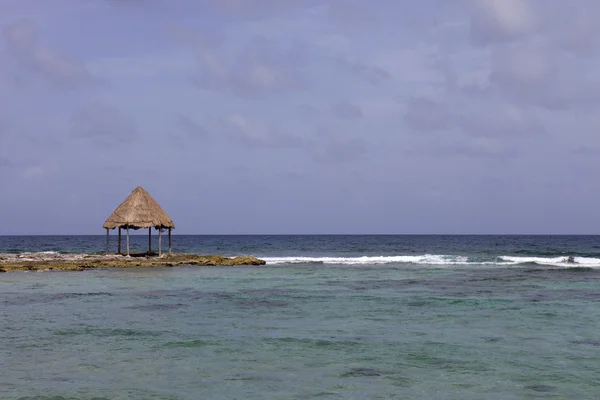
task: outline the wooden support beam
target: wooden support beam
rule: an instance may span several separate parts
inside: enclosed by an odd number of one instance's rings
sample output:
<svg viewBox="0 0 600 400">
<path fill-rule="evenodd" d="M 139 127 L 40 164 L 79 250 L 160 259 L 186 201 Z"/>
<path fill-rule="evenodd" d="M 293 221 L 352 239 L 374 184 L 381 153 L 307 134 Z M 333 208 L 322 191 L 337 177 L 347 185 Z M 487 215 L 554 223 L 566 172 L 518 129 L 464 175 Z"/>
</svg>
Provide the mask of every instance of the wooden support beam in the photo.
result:
<svg viewBox="0 0 600 400">
<path fill-rule="evenodd" d="M 121 252 L 121 247 L 122 241 L 121 236 L 122 238 L 121 231 L 121 227 L 119 227 L 118 230 L 118 250 L 117 252 L 120 256 Z"/>
<path fill-rule="evenodd" d="M 106 228 L 106 255 L 110 254 L 109 253 L 109 230 L 110 229 Z"/>
<path fill-rule="evenodd" d="M 162 227 L 159 228 L 158 245 L 158 254 L 160 258 L 162 255 Z"/>
<path fill-rule="evenodd" d="M 126 244 L 127 256 L 130 256 L 130 239 L 129 230 L 129 226 L 127 226 L 126 231 Z"/>
<path fill-rule="evenodd" d="M 169 248 L 168 253 L 170 256 L 172 249 L 172 236 L 171 232 L 172 230 L 170 227 L 168 230 L 168 240 Z"/>
<path fill-rule="evenodd" d="M 152 253 L 152 240 L 151 231 L 152 227 L 150 227 L 149 230 L 148 238 L 149 242 L 148 241 L 149 245 L 149 251 L 147 252 Z"/>
</svg>

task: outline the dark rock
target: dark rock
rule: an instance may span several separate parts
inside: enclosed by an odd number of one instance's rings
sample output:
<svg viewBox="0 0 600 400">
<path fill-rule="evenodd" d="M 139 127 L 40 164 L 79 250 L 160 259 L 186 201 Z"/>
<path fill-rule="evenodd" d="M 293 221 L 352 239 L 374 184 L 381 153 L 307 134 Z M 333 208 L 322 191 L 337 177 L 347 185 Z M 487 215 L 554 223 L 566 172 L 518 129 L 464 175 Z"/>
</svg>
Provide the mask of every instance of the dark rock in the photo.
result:
<svg viewBox="0 0 600 400">
<path fill-rule="evenodd" d="M 525 387 L 527 389 L 538 392 L 551 392 L 555 390 L 555 387 L 548 385 L 530 385 Z"/>
<path fill-rule="evenodd" d="M 497 342 L 502 340 L 502 338 L 498 337 L 483 337 L 483 340 L 487 342 Z"/>
<path fill-rule="evenodd" d="M 600 340 L 577 340 L 570 343 L 574 344 L 583 345 L 600 346 Z"/>
<path fill-rule="evenodd" d="M 368 368 L 354 368 L 341 376 L 346 377 L 362 377 L 360 376 L 366 377 L 379 376 L 383 374 L 384 374 L 384 372 L 376 369 Z"/>
</svg>

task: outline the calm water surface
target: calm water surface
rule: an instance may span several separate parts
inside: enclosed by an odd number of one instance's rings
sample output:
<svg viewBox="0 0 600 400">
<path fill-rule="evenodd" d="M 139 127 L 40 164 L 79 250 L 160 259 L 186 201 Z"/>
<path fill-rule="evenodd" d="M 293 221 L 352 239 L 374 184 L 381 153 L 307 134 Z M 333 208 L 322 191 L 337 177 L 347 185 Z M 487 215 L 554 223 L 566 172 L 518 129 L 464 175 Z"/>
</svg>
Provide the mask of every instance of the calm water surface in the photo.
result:
<svg viewBox="0 0 600 400">
<path fill-rule="evenodd" d="M 256 246 L 256 253 L 273 260 L 264 267 L 118 269 L 77 272 L 33 272 L 0 274 L 0 398 L 5 399 L 397 399 L 596 399 L 600 398 L 600 270 L 589 266 L 596 257 L 595 237 L 575 239 L 541 238 L 519 246 L 518 238 L 504 238 L 501 247 L 490 244 L 490 239 L 428 239 L 430 244 L 402 248 L 400 239 L 383 238 L 379 249 L 373 237 L 344 239 L 323 238 L 320 246 L 311 250 L 306 243 L 319 244 L 320 239 L 293 239 L 286 247 L 284 238 L 262 246 L 254 239 L 233 239 L 241 247 Z M 557 257 L 573 253 L 581 263 L 565 266 Z M 525 257 L 509 264 L 501 257 Z M 428 263 L 420 263 L 409 257 L 427 257 Z"/>
</svg>

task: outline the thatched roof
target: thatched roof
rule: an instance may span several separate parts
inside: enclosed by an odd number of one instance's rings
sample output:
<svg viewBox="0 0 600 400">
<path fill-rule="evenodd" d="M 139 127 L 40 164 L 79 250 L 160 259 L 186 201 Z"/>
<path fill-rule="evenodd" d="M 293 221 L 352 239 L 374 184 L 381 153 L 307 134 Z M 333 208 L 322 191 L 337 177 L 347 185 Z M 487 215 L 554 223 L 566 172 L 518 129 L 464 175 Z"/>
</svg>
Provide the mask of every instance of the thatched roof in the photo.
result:
<svg viewBox="0 0 600 400">
<path fill-rule="evenodd" d="M 106 229 L 114 229 L 119 227 L 136 229 L 153 227 L 160 228 L 176 228 L 172 220 L 154 199 L 150 195 L 147 191 L 140 186 L 135 189 L 116 209 L 107 219 L 103 226 Z"/>
</svg>

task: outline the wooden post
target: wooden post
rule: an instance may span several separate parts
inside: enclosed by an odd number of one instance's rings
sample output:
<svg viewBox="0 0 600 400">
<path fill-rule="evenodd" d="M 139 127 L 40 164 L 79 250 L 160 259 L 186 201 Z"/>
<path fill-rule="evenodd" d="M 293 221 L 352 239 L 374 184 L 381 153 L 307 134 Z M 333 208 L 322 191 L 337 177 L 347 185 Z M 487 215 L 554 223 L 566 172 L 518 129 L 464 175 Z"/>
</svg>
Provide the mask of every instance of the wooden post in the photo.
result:
<svg viewBox="0 0 600 400">
<path fill-rule="evenodd" d="M 110 229 L 106 228 L 106 255 L 110 254 L 109 253 L 109 230 Z"/>
<path fill-rule="evenodd" d="M 121 235 L 121 228 L 119 225 L 118 232 L 118 254 L 121 255 L 121 242 L 122 244 Z"/>
<path fill-rule="evenodd" d="M 149 251 L 147 252 L 152 253 L 152 240 L 151 231 L 152 227 L 150 227 L 149 230 L 148 241 L 149 239 Z"/>
<path fill-rule="evenodd" d="M 171 228 L 169 228 L 168 231 L 168 237 L 169 247 L 168 254 L 171 255 L 172 245 L 172 241 Z"/>
<path fill-rule="evenodd" d="M 126 239 L 127 255 L 128 256 L 130 256 L 130 243 L 129 230 L 129 226 L 127 226 L 126 231 L 126 235 L 127 235 Z"/>
<path fill-rule="evenodd" d="M 159 228 L 158 245 L 158 254 L 160 258 L 162 255 L 162 227 Z"/>
</svg>

